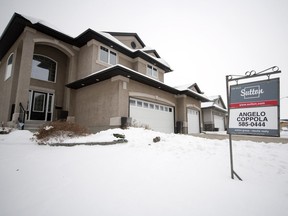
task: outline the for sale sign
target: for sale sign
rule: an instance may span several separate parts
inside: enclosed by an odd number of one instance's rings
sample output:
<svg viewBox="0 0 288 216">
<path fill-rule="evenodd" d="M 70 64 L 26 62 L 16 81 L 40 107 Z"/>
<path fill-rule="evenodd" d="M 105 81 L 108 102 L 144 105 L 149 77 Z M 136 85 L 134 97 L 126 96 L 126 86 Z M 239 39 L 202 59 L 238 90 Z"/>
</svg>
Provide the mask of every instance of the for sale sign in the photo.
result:
<svg viewBox="0 0 288 216">
<path fill-rule="evenodd" d="M 280 136 L 279 131 L 279 79 L 274 79 L 230 86 L 229 118 L 229 124 L 228 133 L 233 134 L 246 134 L 251 135 L 274 136 Z"/>
</svg>

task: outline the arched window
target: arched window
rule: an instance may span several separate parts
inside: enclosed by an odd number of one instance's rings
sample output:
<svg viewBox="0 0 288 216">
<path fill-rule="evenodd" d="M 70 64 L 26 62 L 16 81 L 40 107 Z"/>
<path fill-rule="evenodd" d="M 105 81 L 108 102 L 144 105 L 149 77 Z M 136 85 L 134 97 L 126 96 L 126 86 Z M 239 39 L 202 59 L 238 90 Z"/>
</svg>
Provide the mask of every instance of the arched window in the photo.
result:
<svg viewBox="0 0 288 216">
<path fill-rule="evenodd" d="M 33 56 L 32 66 L 32 70 L 31 77 L 37 79 L 45 81 L 56 82 L 56 73 L 57 63 L 53 60 L 47 57 L 41 55 L 35 54 Z"/>
<path fill-rule="evenodd" d="M 14 53 L 13 53 L 11 54 L 10 54 L 9 58 L 8 58 L 6 67 L 5 80 L 6 80 L 11 77 L 12 72 L 13 60 Z"/>
</svg>

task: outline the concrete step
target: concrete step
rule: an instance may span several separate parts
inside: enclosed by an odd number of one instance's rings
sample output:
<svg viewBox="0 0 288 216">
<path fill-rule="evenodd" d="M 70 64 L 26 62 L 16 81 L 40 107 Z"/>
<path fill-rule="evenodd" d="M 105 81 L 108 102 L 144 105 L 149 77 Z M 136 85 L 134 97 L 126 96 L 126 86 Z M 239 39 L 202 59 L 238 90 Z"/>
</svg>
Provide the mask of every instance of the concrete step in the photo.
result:
<svg viewBox="0 0 288 216">
<path fill-rule="evenodd" d="M 40 121 L 32 120 L 27 121 L 29 120 L 25 121 L 24 129 L 27 130 L 32 131 L 30 132 L 34 132 L 38 131 L 38 129 L 46 123 L 48 122 L 44 121 Z"/>
</svg>

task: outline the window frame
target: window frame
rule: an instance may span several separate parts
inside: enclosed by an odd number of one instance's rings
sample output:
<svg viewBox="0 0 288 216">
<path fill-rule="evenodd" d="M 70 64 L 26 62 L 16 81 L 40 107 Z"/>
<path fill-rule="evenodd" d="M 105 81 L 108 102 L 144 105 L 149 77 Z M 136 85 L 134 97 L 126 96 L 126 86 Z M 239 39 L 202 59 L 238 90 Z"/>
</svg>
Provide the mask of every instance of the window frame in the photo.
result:
<svg viewBox="0 0 288 216">
<path fill-rule="evenodd" d="M 146 70 L 146 74 L 151 77 L 156 78 L 158 79 L 159 75 L 157 74 L 159 73 L 157 68 L 152 65 L 148 64 L 147 65 Z"/>
<path fill-rule="evenodd" d="M 4 81 L 8 80 L 12 75 L 13 68 L 14 58 L 14 52 L 12 52 L 7 59 L 6 64 L 5 74 Z M 9 63 L 11 58 L 12 58 L 11 63 Z"/>
<path fill-rule="evenodd" d="M 31 78 L 38 80 L 43 81 L 45 82 L 56 83 L 58 70 L 58 62 L 55 60 L 45 55 L 34 53 L 33 56 L 32 63 Z M 33 70 L 33 66 L 34 56 L 40 56 L 48 59 L 55 63 L 55 72 L 54 81 L 49 80 L 49 75 L 48 73 L 48 78 L 47 80 L 38 78 L 32 76 L 33 72 L 32 74 Z"/>
<path fill-rule="evenodd" d="M 41 113 L 45 111 L 45 110 L 46 94 L 41 92 L 35 92 L 34 94 L 33 107 L 32 105 L 33 112 L 38 112 L 38 113 L 40 112 Z M 38 106 L 38 104 L 36 104 L 37 100 L 36 102 L 37 99 L 34 97 L 37 97 L 36 94 L 39 96 L 43 96 L 42 104 L 42 108 L 41 110 L 37 110 L 35 109 L 36 105 Z"/>
<path fill-rule="evenodd" d="M 99 47 L 99 61 L 102 63 L 104 63 L 108 65 L 117 65 L 118 63 L 118 53 L 115 51 L 105 46 L 101 45 Z M 103 51 L 107 50 L 107 63 L 106 61 L 102 59 L 102 50 L 105 50 Z M 111 55 L 114 55 L 115 57 L 115 63 L 111 62 L 113 58 L 111 58 Z"/>
</svg>

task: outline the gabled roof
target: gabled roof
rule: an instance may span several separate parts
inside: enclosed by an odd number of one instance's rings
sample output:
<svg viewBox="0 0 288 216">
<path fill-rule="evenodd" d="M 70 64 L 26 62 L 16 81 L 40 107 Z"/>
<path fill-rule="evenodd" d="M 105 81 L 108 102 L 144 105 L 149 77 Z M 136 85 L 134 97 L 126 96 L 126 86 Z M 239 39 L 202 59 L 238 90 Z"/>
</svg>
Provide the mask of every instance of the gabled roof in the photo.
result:
<svg viewBox="0 0 288 216">
<path fill-rule="evenodd" d="M 0 61 L 24 30 L 26 26 L 29 27 L 64 42 L 80 48 L 81 47 L 91 40 L 94 39 L 128 56 L 132 58 L 136 58 L 139 57 L 158 67 L 162 69 L 166 72 L 171 72 L 172 70 L 170 67 L 163 59 L 148 55 L 148 54 L 141 50 L 133 50 L 128 47 L 115 38 L 112 34 L 134 34 L 132 33 L 114 33 L 110 34 L 106 32 L 98 32 L 91 29 L 88 29 L 75 38 L 61 32 L 50 25 L 40 20 L 25 16 L 15 13 L 12 17 L 10 21 L 2 34 L 0 40 Z M 134 35 L 143 46 L 144 44 L 136 33 Z"/>
<path fill-rule="evenodd" d="M 227 110 L 221 107 L 213 102 L 202 102 L 201 104 L 201 108 L 204 109 L 209 109 L 213 108 L 223 112 L 227 112 Z"/>
<path fill-rule="evenodd" d="M 202 102 L 201 104 L 201 108 L 205 109 L 209 108 L 213 108 L 217 109 L 221 111 L 227 112 L 225 104 L 220 95 L 215 95 L 217 96 L 210 96 L 208 97 L 210 101 L 208 102 Z M 223 107 L 222 107 L 215 103 L 219 99 Z"/>
<path fill-rule="evenodd" d="M 153 54 L 158 58 L 162 58 L 160 56 L 155 49 L 148 47 L 143 47 L 145 48 L 141 49 L 142 51 L 148 54 L 152 53 Z"/>
<path fill-rule="evenodd" d="M 137 33 L 120 32 L 119 32 L 105 32 L 108 33 L 113 36 L 132 36 L 136 38 L 139 43 L 140 43 L 142 47 L 145 47 L 146 46 L 139 36 L 138 35 Z"/>
<path fill-rule="evenodd" d="M 203 94 L 203 93 L 200 89 L 197 83 L 193 83 L 193 84 L 190 83 L 188 84 L 183 85 L 174 87 L 179 90 L 186 90 L 191 89 L 189 90 L 195 91 L 201 94 Z"/>
<path fill-rule="evenodd" d="M 115 76 L 120 75 L 136 81 L 161 90 L 177 95 L 187 95 L 203 102 L 209 101 L 209 99 L 203 95 L 200 94 L 191 90 L 179 90 L 163 83 L 148 76 L 140 73 L 124 66 L 119 64 L 104 69 L 91 74 L 88 76 L 73 82 L 66 85 L 66 87 L 74 89 L 79 89 L 111 78 Z"/>
<path fill-rule="evenodd" d="M 225 108 L 226 110 L 226 106 L 221 96 L 222 95 L 217 95 L 213 96 L 210 96 L 208 97 L 211 101 L 216 102 L 218 100 L 220 100 L 221 103 L 224 109 Z"/>
</svg>

